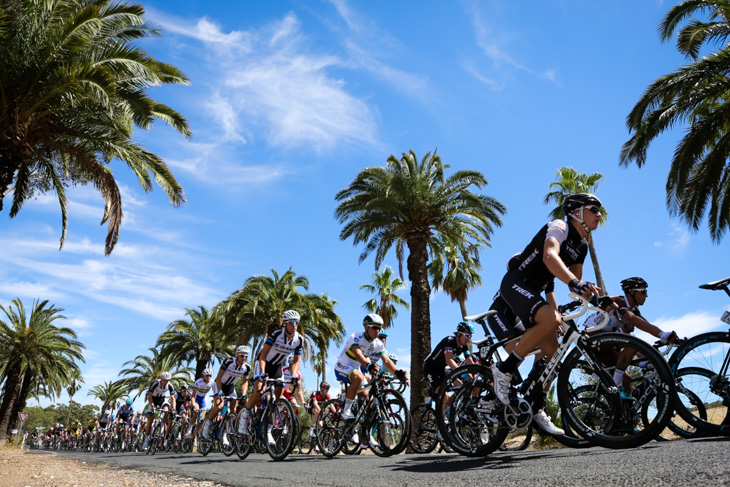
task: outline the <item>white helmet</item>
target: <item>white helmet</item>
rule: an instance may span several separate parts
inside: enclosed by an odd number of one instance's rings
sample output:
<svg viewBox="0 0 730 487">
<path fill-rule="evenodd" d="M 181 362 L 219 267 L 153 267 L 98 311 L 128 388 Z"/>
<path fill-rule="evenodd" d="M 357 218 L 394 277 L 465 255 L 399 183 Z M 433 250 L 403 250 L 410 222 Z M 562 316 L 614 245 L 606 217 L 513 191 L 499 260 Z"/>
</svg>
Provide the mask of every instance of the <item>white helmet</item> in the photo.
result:
<svg viewBox="0 0 730 487">
<path fill-rule="evenodd" d="M 286 310 L 282 315 L 282 322 L 284 322 L 292 320 L 300 320 L 300 316 L 298 312 L 294 310 Z"/>
<path fill-rule="evenodd" d="M 235 353 L 236 353 L 236 355 L 242 354 L 245 355 L 249 355 L 250 353 L 250 349 L 248 346 L 242 345 L 240 346 L 238 346 Z"/>
<path fill-rule="evenodd" d="M 363 321 L 363 325 L 366 326 L 371 326 L 382 327 L 384 323 L 381 317 L 377 314 L 372 313 L 367 315 L 366 316 Z"/>
<path fill-rule="evenodd" d="M 169 371 L 165 371 L 161 373 L 160 378 L 164 380 L 170 380 L 172 376 L 170 372 Z"/>
<path fill-rule="evenodd" d="M 205 368 L 202 374 L 204 376 L 212 376 L 213 374 L 213 370 L 210 368 Z"/>
</svg>

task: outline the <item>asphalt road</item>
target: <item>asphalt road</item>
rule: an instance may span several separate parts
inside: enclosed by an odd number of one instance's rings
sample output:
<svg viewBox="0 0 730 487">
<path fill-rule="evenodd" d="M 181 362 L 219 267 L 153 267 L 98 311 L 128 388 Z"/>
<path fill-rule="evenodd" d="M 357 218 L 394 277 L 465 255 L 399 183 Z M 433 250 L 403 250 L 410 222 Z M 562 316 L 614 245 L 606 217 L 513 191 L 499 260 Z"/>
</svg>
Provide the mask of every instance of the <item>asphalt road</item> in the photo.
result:
<svg viewBox="0 0 730 487">
<path fill-rule="evenodd" d="M 105 463 L 114 467 L 160 473 L 169 472 L 202 480 L 210 480 L 233 486 L 279 487 L 293 485 L 320 486 L 365 486 L 369 487 L 432 486 L 444 487 L 472 485 L 525 486 L 593 486 L 634 485 L 651 487 L 668 485 L 713 487 L 730 485 L 730 437 L 653 443 L 631 450 L 613 450 L 594 448 L 580 450 L 556 449 L 512 453 L 499 451 L 483 459 L 473 459 L 451 454 L 399 455 L 389 458 L 381 458 L 371 455 L 349 456 L 339 455 L 332 460 L 316 455 L 292 455 L 282 462 L 273 462 L 267 455 L 253 454 L 243 461 L 217 453 L 206 457 L 196 454 L 158 454 L 151 456 L 135 453 L 102 454 L 57 452 L 61 455 L 89 462 Z"/>
</svg>

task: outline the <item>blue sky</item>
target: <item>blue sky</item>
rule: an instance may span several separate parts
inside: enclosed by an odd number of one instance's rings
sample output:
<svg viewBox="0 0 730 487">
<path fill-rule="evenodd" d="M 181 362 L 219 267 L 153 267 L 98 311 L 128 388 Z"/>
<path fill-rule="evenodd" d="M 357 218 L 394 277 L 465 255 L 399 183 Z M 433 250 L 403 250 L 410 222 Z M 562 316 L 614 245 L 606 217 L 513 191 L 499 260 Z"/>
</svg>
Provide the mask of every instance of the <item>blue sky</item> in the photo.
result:
<svg viewBox="0 0 730 487">
<path fill-rule="evenodd" d="M 644 169 L 618 167 L 619 148 L 629 138 L 624 119 L 649 83 L 686 62 L 670 44 L 661 44 L 655 29 L 673 2 L 620 0 L 592 2 L 582 0 L 405 2 L 156 0 L 143 2 L 151 19 L 164 29 L 163 37 L 142 43 L 156 57 L 179 67 L 191 78 L 191 85 L 152 89 L 152 95 L 187 116 L 194 134 L 189 142 L 161 123 L 134 138 L 164 158 L 186 191 L 188 206 L 172 208 L 159 188 L 145 195 L 124 166 L 112 164 L 122 189 L 125 214 L 120 240 L 111 257 L 104 257 L 103 202 L 94 190 L 81 187 L 70 190 L 69 231 L 65 248 L 59 252 L 60 212 L 52 194 L 28 203 L 14 220 L 0 214 L 0 304 L 18 297 L 29 306 L 33 298 L 47 299 L 61 309 L 88 348 L 82 371 L 88 382 L 75 399 L 87 404 L 87 389 L 116 377 L 122 363 L 146 352 L 170 321 L 184 317 L 184 307 L 213 306 L 253 275 L 291 269 L 310 278 L 310 291 L 329 293 L 350 333 L 359 330 L 368 295 L 358 288 L 372 280 L 373 259 L 357 264 L 361 248 L 339 240 L 340 225 L 334 220 L 335 193 L 349 184 L 363 167 L 384 164 L 388 156 L 413 149 L 419 157 L 435 149 L 452 169 L 477 169 L 490 181 L 484 192 L 504 203 L 509 211 L 482 256 L 484 286 L 471 292 L 466 306 L 472 314 L 488 309 L 509 257 L 523 247 L 546 221 L 549 210 L 542 202 L 557 168 L 571 165 L 582 172 L 606 175 L 597 193 L 610 213 L 608 224 L 595 232 L 597 251 L 609 292 L 617 293 L 620 279 L 638 274 L 649 280 L 650 297 L 642 311 L 653 323 L 687 336 L 721 327 L 719 316 L 728 306 L 727 295 L 698 289 L 699 284 L 729 276 L 727 242 L 712 244 L 705 226 L 695 234 L 666 212 L 664 186 L 672 152 L 682 130 L 661 136 L 652 147 Z M 458 305 L 440 293 L 431 300 L 432 344 L 452 331 L 460 318 Z M 404 309 L 392 329 L 388 348 L 409 368 L 409 315 Z M 314 386 L 315 373 L 305 368 L 305 386 Z M 567 300 L 567 288 L 558 284 L 560 301 Z M 593 270 L 587 263 L 584 278 L 593 280 Z M 340 350 L 330 349 L 332 366 Z M 397 268 L 394 254 L 385 263 Z"/>
</svg>

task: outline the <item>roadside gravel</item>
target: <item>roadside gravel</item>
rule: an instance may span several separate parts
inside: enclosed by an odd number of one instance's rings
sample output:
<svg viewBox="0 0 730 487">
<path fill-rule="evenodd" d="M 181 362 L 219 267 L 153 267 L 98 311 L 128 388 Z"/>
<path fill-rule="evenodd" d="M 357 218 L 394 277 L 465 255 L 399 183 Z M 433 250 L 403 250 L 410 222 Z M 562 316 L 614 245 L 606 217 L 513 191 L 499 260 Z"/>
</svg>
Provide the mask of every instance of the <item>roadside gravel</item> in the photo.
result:
<svg viewBox="0 0 730 487">
<path fill-rule="evenodd" d="M 155 474 L 91 463 L 64 458 L 51 452 L 4 449 L 0 451 L 0 469 L 3 487 L 21 487 L 30 486 L 61 487 L 73 486 L 78 487 L 119 486 L 151 487 L 222 487 L 223 484 L 207 481 L 201 481 L 169 474 Z"/>
</svg>

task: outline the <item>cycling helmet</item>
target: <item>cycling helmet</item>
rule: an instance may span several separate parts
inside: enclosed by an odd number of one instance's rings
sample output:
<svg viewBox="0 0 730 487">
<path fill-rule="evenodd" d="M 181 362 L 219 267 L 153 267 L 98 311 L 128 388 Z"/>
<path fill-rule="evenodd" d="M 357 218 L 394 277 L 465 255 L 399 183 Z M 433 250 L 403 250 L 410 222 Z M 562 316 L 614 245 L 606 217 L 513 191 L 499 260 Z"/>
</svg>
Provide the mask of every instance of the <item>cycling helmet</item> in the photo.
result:
<svg viewBox="0 0 730 487">
<path fill-rule="evenodd" d="M 398 359 L 397 355 L 391 353 L 387 355 L 389 356 L 388 357 L 394 364 L 397 363 Z"/>
<path fill-rule="evenodd" d="M 160 378 L 164 380 L 170 380 L 172 376 L 170 372 L 169 371 L 165 371 L 161 373 Z"/>
<path fill-rule="evenodd" d="M 326 381 L 324 381 L 320 383 L 320 388 L 325 388 L 329 389 L 330 388 L 330 384 Z"/>
<path fill-rule="evenodd" d="M 363 323 L 364 326 L 375 326 L 382 327 L 384 323 L 383 322 L 382 318 L 377 314 L 371 313 L 373 314 L 369 314 L 364 318 Z"/>
<path fill-rule="evenodd" d="M 388 335 L 387 331 L 381 329 L 380 334 L 379 332 L 378 338 L 383 339 L 383 338 L 387 339 Z"/>
<path fill-rule="evenodd" d="M 210 368 L 205 368 L 202 374 L 204 376 L 212 376 L 213 374 L 213 370 Z"/>
<path fill-rule="evenodd" d="M 184 384 L 180 387 L 180 391 L 187 391 L 188 387 L 188 386 Z"/>
<path fill-rule="evenodd" d="M 248 346 L 242 345 L 237 347 L 236 351 L 236 355 L 249 355 L 250 353 L 250 349 Z"/>
<path fill-rule="evenodd" d="M 565 198 L 562 205 L 563 213 L 567 216 L 571 215 L 573 211 L 587 205 L 595 205 L 602 208 L 602 204 L 597 197 L 589 193 L 576 193 Z"/>
<path fill-rule="evenodd" d="M 465 321 L 462 321 L 457 324 L 457 332 L 463 333 L 470 334 L 470 335 L 474 333 L 474 328 L 470 323 Z"/>
<path fill-rule="evenodd" d="M 300 320 L 300 316 L 298 312 L 294 310 L 286 310 L 282 315 L 282 322 L 286 322 L 288 321 L 295 320 L 299 321 Z"/>
<path fill-rule="evenodd" d="M 127 398 L 126 400 L 126 404 L 131 406 L 133 404 L 133 400 L 131 398 Z"/>
<path fill-rule="evenodd" d="M 648 286 L 647 282 L 641 277 L 631 277 L 621 281 L 621 287 L 624 292 L 628 292 L 628 291 L 636 289 L 646 289 Z"/>
</svg>

